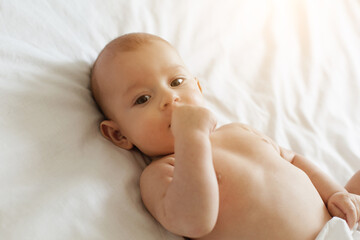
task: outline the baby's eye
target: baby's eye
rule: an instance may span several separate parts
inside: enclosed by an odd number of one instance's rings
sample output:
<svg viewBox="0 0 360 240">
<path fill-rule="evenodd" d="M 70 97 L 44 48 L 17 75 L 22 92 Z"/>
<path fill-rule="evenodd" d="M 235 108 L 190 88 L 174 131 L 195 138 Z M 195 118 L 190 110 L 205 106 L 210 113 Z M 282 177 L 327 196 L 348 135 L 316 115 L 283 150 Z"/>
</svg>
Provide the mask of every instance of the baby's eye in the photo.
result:
<svg viewBox="0 0 360 240">
<path fill-rule="evenodd" d="M 137 99 L 135 102 L 135 105 L 138 105 L 146 103 L 150 98 L 150 96 L 148 95 L 143 95 L 138 98 Z"/>
<path fill-rule="evenodd" d="M 172 87 L 175 87 L 181 85 L 184 80 L 185 79 L 179 78 L 174 80 L 170 83 L 171 88 Z"/>
</svg>

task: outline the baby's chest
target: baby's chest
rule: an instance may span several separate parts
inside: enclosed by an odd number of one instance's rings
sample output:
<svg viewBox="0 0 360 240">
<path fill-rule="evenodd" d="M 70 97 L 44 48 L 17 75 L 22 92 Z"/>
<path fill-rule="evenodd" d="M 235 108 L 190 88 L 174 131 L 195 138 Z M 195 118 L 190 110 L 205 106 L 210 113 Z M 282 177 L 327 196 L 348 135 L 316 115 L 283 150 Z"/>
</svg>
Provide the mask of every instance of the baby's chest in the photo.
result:
<svg viewBox="0 0 360 240">
<path fill-rule="evenodd" d="M 278 173 L 278 176 L 282 174 L 277 171 L 288 167 L 286 161 L 281 158 L 280 154 L 273 145 L 261 136 L 240 127 L 235 126 L 235 127 L 230 126 L 219 131 L 212 138 L 212 153 L 214 165 L 220 187 L 225 191 L 234 192 L 236 188 L 245 190 L 249 188 L 258 187 L 265 184 L 264 179 L 272 179 L 273 173 Z"/>
<path fill-rule="evenodd" d="M 211 137 L 213 157 L 215 159 L 227 159 L 231 162 L 236 161 L 255 162 L 259 161 L 263 164 L 263 160 L 267 160 L 271 158 L 276 158 L 280 156 L 278 151 L 269 141 L 266 137 L 255 133 L 242 125 L 238 124 L 231 124 L 221 128 L 216 131 Z"/>
</svg>

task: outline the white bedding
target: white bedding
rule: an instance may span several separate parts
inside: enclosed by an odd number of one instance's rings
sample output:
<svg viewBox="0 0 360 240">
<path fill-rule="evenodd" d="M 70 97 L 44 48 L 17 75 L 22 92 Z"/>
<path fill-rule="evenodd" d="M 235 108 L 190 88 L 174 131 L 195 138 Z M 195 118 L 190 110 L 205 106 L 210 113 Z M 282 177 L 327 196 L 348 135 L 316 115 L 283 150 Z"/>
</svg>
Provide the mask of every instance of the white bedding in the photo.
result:
<svg viewBox="0 0 360 240">
<path fill-rule="evenodd" d="M 330 221 L 328 221 L 318 235 L 315 240 L 360 240 L 360 231 L 357 231 L 357 224 L 355 225 L 353 229 L 349 229 L 347 222 L 343 219 L 337 217 L 333 217 Z"/>
<path fill-rule="evenodd" d="M 87 0 L 72 1 L 56 0 L 42 1 L 0 0 L 0 239 L 14 240 L 31 239 L 93 239 L 176 240 L 183 239 L 167 232 L 150 216 L 142 205 L 138 187 L 138 178 L 145 165 L 140 155 L 119 149 L 103 138 L 97 128 L 101 116 L 95 106 L 88 88 L 90 68 L 97 55 L 107 42 L 124 33 L 142 31 L 156 34 L 168 40 L 177 48 L 192 72 L 200 79 L 209 108 L 214 112 L 220 125 L 230 122 L 239 121 L 253 126 L 270 136 L 281 145 L 292 149 L 311 159 L 343 185 L 356 170 L 360 170 L 360 1 L 356 0 L 226 0 L 222 1 L 192 0 L 175 1 L 155 0 Z"/>
</svg>

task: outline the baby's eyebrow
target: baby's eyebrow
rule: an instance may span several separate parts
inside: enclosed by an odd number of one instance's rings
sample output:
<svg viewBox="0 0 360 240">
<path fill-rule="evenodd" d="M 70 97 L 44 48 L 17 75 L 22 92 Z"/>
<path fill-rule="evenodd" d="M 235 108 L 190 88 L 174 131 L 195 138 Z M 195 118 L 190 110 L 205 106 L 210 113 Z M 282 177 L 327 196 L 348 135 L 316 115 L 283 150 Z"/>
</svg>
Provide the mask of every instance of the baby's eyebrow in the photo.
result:
<svg viewBox="0 0 360 240">
<path fill-rule="evenodd" d="M 133 83 L 126 88 L 124 90 L 124 95 L 128 95 L 130 93 L 135 89 L 137 88 L 139 84 L 137 83 L 139 82 L 135 82 Z"/>
<path fill-rule="evenodd" d="M 178 65 L 173 65 L 169 67 L 167 67 L 167 70 L 175 70 L 173 71 L 177 70 L 181 70 L 186 71 L 186 69 L 183 65 L 177 64 Z"/>
</svg>

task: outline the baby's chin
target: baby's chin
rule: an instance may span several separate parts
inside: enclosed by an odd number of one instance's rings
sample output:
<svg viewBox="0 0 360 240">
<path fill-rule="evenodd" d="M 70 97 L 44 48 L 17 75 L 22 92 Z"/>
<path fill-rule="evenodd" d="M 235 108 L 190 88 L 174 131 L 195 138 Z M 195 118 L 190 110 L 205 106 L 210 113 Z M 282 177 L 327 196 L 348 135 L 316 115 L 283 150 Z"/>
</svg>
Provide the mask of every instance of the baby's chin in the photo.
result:
<svg viewBox="0 0 360 240">
<path fill-rule="evenodd" d="M 173 144 L 171 147 L 170 145 L 165 147 L 165 146 L 161 148 L 153 149 L 147 151 L 146 149 L 139 149 L 143 154 L 151 158 L 156 158 L 165 156 L 169 155 L 174 154 L 174 148 Z"/>
<path fill-rule="evenodd" d="M 146 154 L 144 152 L 145 155 L 149 157 L 153 160 L 157 159 L 170 155 L 174 154 L 174 151 L 165 151 L 163 152 L 152 153 Z"/>
</svg>

